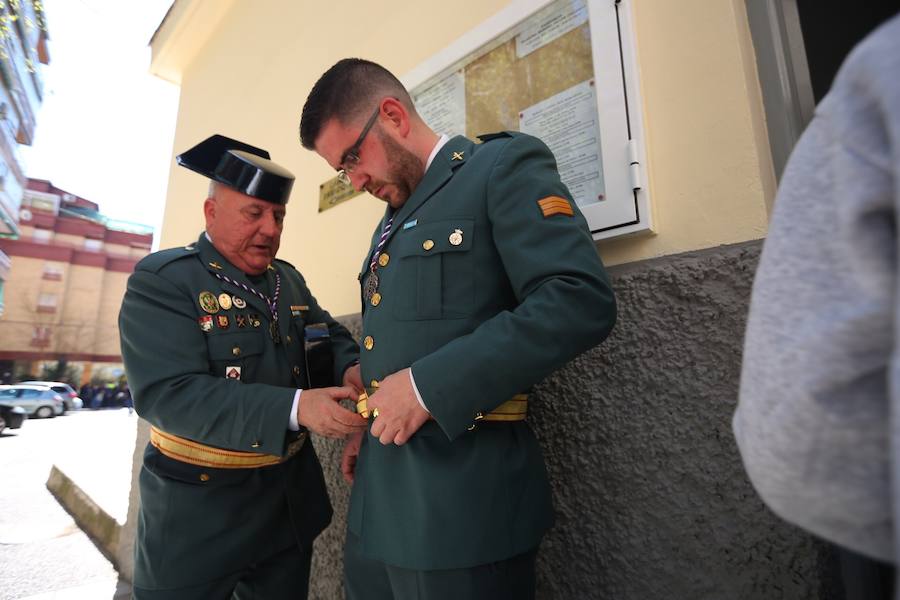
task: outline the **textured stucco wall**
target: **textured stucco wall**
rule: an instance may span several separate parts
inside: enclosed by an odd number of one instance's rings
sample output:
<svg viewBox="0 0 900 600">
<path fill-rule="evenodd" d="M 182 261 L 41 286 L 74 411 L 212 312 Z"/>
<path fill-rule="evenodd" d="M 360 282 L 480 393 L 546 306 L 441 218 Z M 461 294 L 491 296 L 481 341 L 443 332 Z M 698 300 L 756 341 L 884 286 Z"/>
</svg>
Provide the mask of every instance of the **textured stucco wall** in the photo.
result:
<svg viewBox="0 0 900 600">
<path fill-rule="evenodd" d="M 543 543 L 538 561 L 538 598 L 564 600 L 752 600 L 839 599 L 833 558 L 825 546 L 771 514 L 756 496 L 744 473 L 731 431 L 731 418 L 736 403 L 744 323 L 760 242 L 752 242 L 610 268 L 619 304 L 619 321 L 611 338 L 542 382 L 533 393 L 529 418 L 542 443 L 554 487 L 557 523 Z M 338 470 L 342 443 L 315 438 L 335 509 L 334 523 L 315 543 L 310 599 L 336 600 L 342 597 L 340 579 L 348 490 Z M 343 319 L 358 334 L 359 316 Z"/>
<path fill-rule="evenodd" d="M 839 597 L 828 573 L 834 570 L 832 555 L 823 545 L 772 515 L 757 497 L 744 473 L 731 431 L 731 418 L 736 404 L 745 318 L 760 242 L 752 242 L 610 268 L 619 304 L 619 323 L 610 339 L 543 381 L 534 392 L 529 418 L 542 443 L 554 487 L 557 523 L 542 545 L 539 561 L 539 599 L 579 600 L 593 598 L 616 600 L 761 600 Z M 332 527 L 317 541 L 310 598 L 340 598 L 339 578 L 348 489 L 339 474 L 340 444 L 316 440 L 336 510 Z M 345 322 L 358 332 L 359 318 L 348 318 Z"/>
</svg>

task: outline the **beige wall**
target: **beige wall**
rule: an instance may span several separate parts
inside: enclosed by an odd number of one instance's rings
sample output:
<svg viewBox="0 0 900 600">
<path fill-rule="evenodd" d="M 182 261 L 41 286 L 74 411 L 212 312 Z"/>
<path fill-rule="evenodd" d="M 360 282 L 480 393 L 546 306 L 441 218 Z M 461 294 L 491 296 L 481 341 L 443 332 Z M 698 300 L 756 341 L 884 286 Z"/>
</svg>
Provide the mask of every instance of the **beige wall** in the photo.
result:
<svg viewBox="0 0 900 600">
<path fill-rule="evenodd" d="M 361 56 L 377 61 L 401 76 L 507 5 L 502 0 L 461 0 L 451 3 L 426 3 L 405 0 L 386 5 L 382 3 L 316 4 L 269 0 L 232 4 L 198 52 L 191 46 L 180 59 L 181 95 L 174 147 L 176 153 L 217 132 L 266 148 L 276 160 L 297 174 L 280 255 L 302 270 L 321 303 L 336 315 L 359 312 L 356 276 L 375 224 L 383 211 L 383 204 L 365 195 L 322 214 L 317 213 L 318 185 L 333 175 L 325 163 L 299 146 L 297 128 L 304 97 L 323 70 L 342 57 Z M 600 243 L 599 251 L 609 265 L 764 237 L 766 226 L 766 201 L 772 197 L 774 184 L 746 15 L 741 0 L 639 0 L 635 5 L 636 40 L 648 156 L 647 172 L 657 234 Z M 202 177 L 173 165 L 160 248 L 182 245 L 195 239 L 203 227 L 200 208 L 208 184 Z"/>
</svg>

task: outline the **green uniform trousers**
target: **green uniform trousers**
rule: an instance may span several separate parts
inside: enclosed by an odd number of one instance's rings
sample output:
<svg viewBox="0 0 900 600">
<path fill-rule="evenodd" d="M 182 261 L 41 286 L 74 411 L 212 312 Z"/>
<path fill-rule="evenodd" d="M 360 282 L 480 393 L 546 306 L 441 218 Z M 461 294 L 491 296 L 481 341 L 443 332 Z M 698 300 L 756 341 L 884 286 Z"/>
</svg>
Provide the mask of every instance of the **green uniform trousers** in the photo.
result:
<svg viewBox="0 0 900 600">
<path fill-rule="evenodd" d="M 148 590 L 137 587 L 133 587 L 133 600 L 305 600 L 308 595 L 308 583 L 312 551 L 311 547 L 291 546 L 283 551 L 264 559 L 248 568 L 224 578 L 203 584 L 175 589 Z"/>
<path fill-rule="evenodd" d="M 531 600 L 535 598 L 535 564 L 537 549 L 500 561 L 468 568 L 429 570 L 415 570 L 392 566 L 362 555 L 358 537 L 348 530 L 344 552 L 344 583 L 346 600 Z"/>
</svg>

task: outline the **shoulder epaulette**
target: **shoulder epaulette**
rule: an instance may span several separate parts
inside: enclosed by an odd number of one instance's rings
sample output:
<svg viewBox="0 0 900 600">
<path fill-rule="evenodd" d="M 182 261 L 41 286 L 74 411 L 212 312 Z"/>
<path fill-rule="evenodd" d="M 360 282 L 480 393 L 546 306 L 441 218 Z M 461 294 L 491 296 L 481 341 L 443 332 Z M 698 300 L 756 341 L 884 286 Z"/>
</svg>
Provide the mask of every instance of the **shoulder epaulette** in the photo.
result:
<svg viewBox="0 0 900 600">
<path fill-rule="evenodd" d="M 292 269 L 297 270 L 295 266 L 289 262 L 285 260 L 279 258 L 275 258 L 274 261 L 275 262 L 281 263 L 291 268 Z"/>
<path fill-rule="evenodd" d="M 486 134 L 476 136 L 482 143 L 490 141 L 495 139 L 508 138 L 512 138 L 515 132 L 503 131 L 499 132 Z"/>
<path fill-rule="evenodd" d="M 196 245 L 192 244 L 187 246 L 162 250 L 151 254 L 145 257 L 137 263 L 136 270 L 143 270 L 153 272 L 158 272 L 161 268 L 170 263 L 180 259 L 196 255 L 198 252 Z"/>
</svg>

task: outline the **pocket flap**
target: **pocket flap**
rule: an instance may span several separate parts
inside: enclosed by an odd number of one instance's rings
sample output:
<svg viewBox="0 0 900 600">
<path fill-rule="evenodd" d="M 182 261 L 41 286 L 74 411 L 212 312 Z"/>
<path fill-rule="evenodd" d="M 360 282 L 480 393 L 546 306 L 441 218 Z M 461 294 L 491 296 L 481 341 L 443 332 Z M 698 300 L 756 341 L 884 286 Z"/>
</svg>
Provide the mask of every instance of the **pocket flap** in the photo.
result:
<svg viewBox="0 0 900 600">
<path fill-rule="evenodd" d="M 262 353 L 264 348 L 263 334 L 259 330 L 250 332 L 229 332 L 208 336 L 208 352 L 211 360 L 233 360 Z"/>
<path fill-rule="evenodd" d="M 410 256 L 425 256 L 449 252 L 467 251 L 471 248 L 474 232 L 474 218 L 458 218 L 429 223 L 422 223 L 412 228 L 398 232 L 391 241 L 388 251 L 392 257 L 400 258 Z"/>
</svg>

